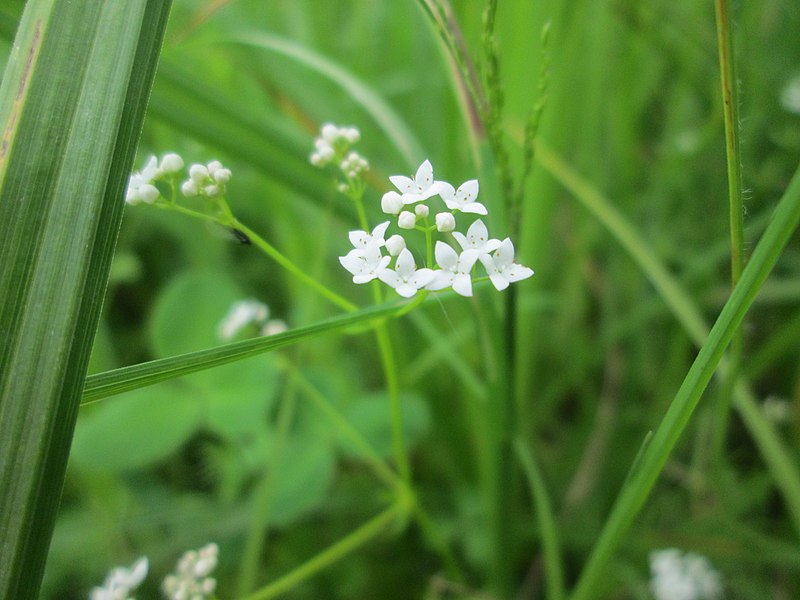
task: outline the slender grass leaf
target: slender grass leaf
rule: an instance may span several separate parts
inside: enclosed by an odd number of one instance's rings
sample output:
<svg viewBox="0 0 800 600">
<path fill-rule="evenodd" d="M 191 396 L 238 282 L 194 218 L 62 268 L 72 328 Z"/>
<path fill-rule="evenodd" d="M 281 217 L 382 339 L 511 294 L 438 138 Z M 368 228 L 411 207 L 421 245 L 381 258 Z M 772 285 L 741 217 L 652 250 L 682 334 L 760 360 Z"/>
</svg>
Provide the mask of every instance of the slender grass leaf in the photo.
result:
<svg viewBox="0 0 800 600">
<path fill-rule="evenodd" d="M 0 90 L 0 390 L 0 566 L 0 598 L 24 599 L 37 597 L 64 478 L 68 453 L 123 206 L 122 200 L 171 2 L 140 0 L 66 2 L 31 0 L 25 9 Z"/>
<path fill-rule="evenodd" d="M 403 304 L 389 303 L 348 313 L 308 326 L 294 329 L 271 336 L 231 343 L 215 348 L 152 361 L 89 376 L 86 380 L 83 399 L 84 404 L 120 393 L 253 356 L 293 344 L 326 332 L 342 331 L 354 325 L 390 316 L 403 310 Z"/>
</svg>

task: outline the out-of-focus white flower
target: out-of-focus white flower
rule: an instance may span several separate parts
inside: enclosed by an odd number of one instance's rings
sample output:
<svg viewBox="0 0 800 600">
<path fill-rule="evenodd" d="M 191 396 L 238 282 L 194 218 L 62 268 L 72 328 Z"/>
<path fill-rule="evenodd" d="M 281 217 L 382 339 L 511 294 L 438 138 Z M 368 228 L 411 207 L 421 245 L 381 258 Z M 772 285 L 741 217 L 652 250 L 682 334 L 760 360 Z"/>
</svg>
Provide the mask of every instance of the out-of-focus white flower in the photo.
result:
<svg viewBox="0 0 800 600">
<path fill-rule="evenodd" d="M 781 103 L 784 109 L 795 114 L 800 114 L 800 73 L 789 80 L 782 90 L 780 96 Z"/>
<path fill-rule="evenodd" d="M 159 164 L 158 169 L 160 173 L 169 174 L 178 172 L 184 167 L 184 162 L 180 155 L 173 153 L 168 153 L 163 156 Z"/>
<path fill-rule="evenodd" d="M 651 552 L 650 557 L 650 569 L 651 573 L 650 588 L 656 600 L 718 600 L 722 598 L 723 588 L 719 573 L 713 569 L 709 561 L 704 557 L 695 553 L 682 554 L 679 550 L 672 548 Z"/>
<path fill-rule="evenodd" d="M 186 197 L 193 197 L 199 195 L 214 198 L 225 194 L 225 186 L 231 179 L 232 173 L 229 169 L 224 167 L 220 161 L 216 160 L 212 160 L 207 165 L 197 164 L 192 164 L 189 169 L 189 179 L 182 183 L 181 188 L 182 194 Z"/>
<path fill-rule="evenodd" d="M 505 238 L 497 250 L 492 255 L 482 254 L 480 259 L 496 289 L 501 291 L 507 288 L 511 283 L 529 278 L 534 274 L 533 270 L 515 262 L 514 257 L 515 252 L 513 244 L 509 238 Z"/>
<path fill-rule="evenodd" d="M 235 302 L 231 307 L 226 315 L 219 324 L 217 332 L 220 339 L 224 341 L 228 341 L 232 339 L 243 329 L 251 324 L 260 324 L 267 320 L 269 313 L 268 307 L 264 304 L 256 300 L 249 299 Z"/>
<path fill-rule="evenodd" d="M 191 550 L 185 553 L 179 560 L 175 572 L 165 578 L 162 584 L 162 591 L 169 600 L 204 600 L 212 597 L 216 588 L 216 580 L 209 576 L 218 564 L 218 545 L 211 543 L 197 551 Z"/>
<path fill-rule="evenodd" d="M 434 277 L 434 271 L 427 268 L 417 269 L 411 252 L 407 249 L 403 249 L 398 256 L 396 265 L 394 270 L 390 269 L 384 269 L 377 274 L 380 280 L 394 288 L 402 296 L 408 298 L 413 296 L 432 281 Z"/>
<path fill-rule="evenodd" d="M 339 127 L 331 123 L 325 123 L 321 128 L 319 137 L 314 140 L 315 151 L 310 156 L 310 161 L 314 166 L 323 167 L 329 164 L 336 158 L 341 160 L 348 148 L 359 141 L 360 133 L 356 127 Z M 341 170 L 346 173 L 354 173 L 353 177 L 357 176 L 360 172 L 368 168 L 367 162 L 355 153 L 351 153 L 340 166 Z"/>
<path fill-rule="evenodd" d="M 141 557 L 130 568 L 122 567 L 116 567 L 110 571 L 104 582 L 102 587 L 95 587 L 90 593 L 89 600 L 132 600 L 129 595 L 132 590 L 139 586 L 146 576 L 148 571 L 148 561 L 146 557 Z"/>
<path fill-rule="evenodd" d="M 283 332 L 288 330 L 288 325 L 284 320 L 280 319 L 270 319 L 265 323 L 260 332 L 262 336 L 266 336 L 275 335 Z"/>
<path fill-rule="evenodd" d="M 139 172 L 134 172 L 130 177 L 125 199 L 128 204 L 135 205 L 143 202 L 151 205 L 161 195 L 158 189 L 153 183 L 158 174 L 158 162 L 155 156 L 151 156 L 143 169 Z"/>
</svg>

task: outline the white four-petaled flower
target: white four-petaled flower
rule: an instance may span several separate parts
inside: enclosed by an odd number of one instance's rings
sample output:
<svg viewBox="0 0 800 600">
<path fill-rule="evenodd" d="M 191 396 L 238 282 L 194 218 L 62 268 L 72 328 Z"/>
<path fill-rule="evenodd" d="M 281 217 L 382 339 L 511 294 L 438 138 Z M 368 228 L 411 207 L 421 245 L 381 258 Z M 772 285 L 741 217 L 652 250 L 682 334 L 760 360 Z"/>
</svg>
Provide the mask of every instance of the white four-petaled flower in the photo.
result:
<svg viewBox="0 0 800 600">
<path fill-rule="evenodd" d="M 358 230 L 349 232 L 349 238 L 354 247 L 363 249 L 374 242 L 380 247 L 385 245 L 384 235 L 390 223 L 391 222 L 387 221 L 378 225 L 372 230 L 371 234 L 362 230 Z"/>
<path fill-rule="evenodd" d="M 478 255 L 487 255 L 501 245 L 500 240 L 488 238 L 488 231 L 482 220 L 478 219 L 469 228 L 466 236 L 459 232 L 453 232 L 453 235 L 463 250 L 475 250 Z"/>
<path fill-rule="evenodd" d="M 413 179 L 402 175 L 391 176 L 389 179 L 397 188 L 400 191 L 403 204 L 412 204 L 427 199 L 440 193 L 442 189 L 442 182 L 438 182 L 433 179 L 433 169 L 430 161 L 425 160 L 418 169 Z"/>
<path fill-rule="evenodd" d="M 479 184 L 477 180 L 470 180 L 462 184 L 456 191 L 448 182 L 441 182 L 442 188 L 439 194 L 449 209 L 454 210 L 458 210 L 464 213 L 473 213 L 483 215 L 487 215 L 487 210 L 484 205 L 476 201 L 479 190 Z"/>
<path fill-rule="evenodd" d="M 425 289 L 436 291 L 451 287 L 458 294 L 467 297 L 472 296 L 472 282 L 470 273 L 478 257 L 477 251 L 471 250 L 465 250 L 459 255 L 450 245 L 437 240 L 435 251 L 436 262 L 441 269 L 434 271 L 435 277 Z"/>
<path fill-rule="evenodd" d="M 403 249 L 398 256 L 394 271 L 391 269 L 384 269 L 378 272 L 379 279 L 396 290 L 398 294 L 404 297 L 409 298 L 415 295 L 417 291 L 425 287 L 434 279 L 435 275 L 434 271 L 427 268 L 417 269 L 411 252 L 407 249 Z"/>
<path fill-rule="evenodd" d="M 373 243 L 364 248 L 356 248 L 352 250 L 345 256 L 339 258 L 340 264 L 353 275 L 353 283 L 360 284 L 366 283 L 378 277 L 387 270 L 388 265 L 391 260 L 391 256 L 382 256 L 380 249 L 377 243 Z"/>
<path fill-rule="evenodd" d="M 480 259 L 496 289 L 501 291 L 507 288 L 511 283 L 529 278 L 534 274 L 534 270 L 514 262 L 514 256 L 515 250 L 510 238 L 505 238 L 497 249 L 492 255 L 482 254 Z"/>
</svg>

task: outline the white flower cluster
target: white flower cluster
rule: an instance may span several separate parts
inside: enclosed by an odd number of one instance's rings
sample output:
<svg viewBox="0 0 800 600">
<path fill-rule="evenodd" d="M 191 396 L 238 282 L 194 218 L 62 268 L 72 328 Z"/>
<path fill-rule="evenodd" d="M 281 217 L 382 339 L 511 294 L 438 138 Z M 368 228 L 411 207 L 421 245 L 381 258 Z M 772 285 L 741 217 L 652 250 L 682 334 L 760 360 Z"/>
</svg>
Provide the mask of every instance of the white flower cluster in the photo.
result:
<svg viewBox="0 0 800 600">
<path fill-rule="evenodd" d="M 230 308 L 226 315 L 219 324 L 217 332 L 220 339 L 224 341 L 230 341 L 242 330 L 252 324 L 258 327 L 260 335 L 265 336 L 277 334 L 286 330 L 287 326 L 283 320 L 277 319 L 269 319 L 269 310 L 266 305 L 256 300 L 249 299 L 235 302 Z"/>
<path fill-rule="evenodd" d="M 502 240 L 490 238 L 485 224 L 479 219 L 472 222 L 465 234 L 456 231 L 456 213 L 487 215 L 487 208 L 477 201 L 479 185 L 477 180 L 466 181 L 457 189 L 447 182 L 434 180 L 432 164 L 425 160 L 412 178 L 403 176 L 391 176 L 390 180 L 398 190 L 385 193 L 380 204 L 385 213 L 397 216 L 397 226 L 401 229 L 422 231 L 428 234 L 435 230 L 441 233 L 452 232 L 452 236 L 460 247 L 460 252 L 444 241 L 436 241 L 434 254 L 438 268 L 418 268 L 404 238 L 398 234 L 384 239 L 391 221 L 383 222 L 370 232 L 352 231 L 349 238 L 354 248 L 338 260 L 352 274 L 354 283 L 361 284 L 377 278 L 393 288 L 403 297 L 412 297 L 421 289 L 435 291 L 450 288 L 462 296 L 472 296 L 473 268 L 479 261 L 497 290 L 504 290 L 512 283 L 533 276 L 533 270 L 514 262 L 514 245 L 508 237 Z M 436 213 L 433 226 L 428 223 L 430 208 L 420 202 L 439 196 L 449 210 Z"/>
<path fill-rule="evenodd" d="M 209 576 L 218 564 L 218 545 L 211 543 L 197 551 L 193 550 L 188 551 L 179 559 L 175 573 L 167 576 L 163 581 L 162 590 L 169 600 L 203 600 L 213 597 L 216 586 L 216 580 Z"/>
<path fill-rule="evenodd" d="M 315 150 L 310 156 L 310 162 L 315 166 L 323 167 L 329 164 L 337 158 L 341 159 L 344 154 L 351 146 L 359 141 L 360 137 L 360 133 L 356 127 L 339 127 L 331 123 L 325 123 L 321 129 L 320 136 L 314 140 Z M 341 170 L 345 171 L 344 166 Z"/>
<path fill-rule="evenodd" d="M 696 553 L 682 553 L 678 549 L 670 548 L 651 552 L 650 557 L 650 567 L 651 575 L 650 588 L 656 600 L 717 600 L 722 598 L 723 588 L 719 573 L 714 570 L 706 558 Z"/>
<path fill-rule="evenodd" d="M 184 167 L 184 161 L 177 153 L 167 153 L 159 162 L 155 156 L 150 156 L 142 171 L 133 173 L 130 178 L 126 194 L 126 203 L 133 205 L 143 203 L 152 204 L 162 197 L 161 192 L 155 183 L 167 179 L 177 180 L 178 175 Z M 187 198 L 198 196 L 204 196 L 214 198 L 224 195 L 226 185 L 230 180 L 232 176 L 230 169 L 224 167 L 220 161 L 214 160 L 205 165 L 195 163 L 190 166 L 188 179 L 181 184 L 180 189 L 183 196 Z"/>
<path fill-rule="evenodd" d="M 95 587 L 90 593 L 89 600 L 133 600 L 129 595 L 132 590 L 139 586 L 146 576 L 148 571 L 148 561 L 146 557 L 142 557 L 135 562 L 130 568 L 122 567 L 116 567 L 110 571 L 104 582 L 102 587 Z"/>
</svg>

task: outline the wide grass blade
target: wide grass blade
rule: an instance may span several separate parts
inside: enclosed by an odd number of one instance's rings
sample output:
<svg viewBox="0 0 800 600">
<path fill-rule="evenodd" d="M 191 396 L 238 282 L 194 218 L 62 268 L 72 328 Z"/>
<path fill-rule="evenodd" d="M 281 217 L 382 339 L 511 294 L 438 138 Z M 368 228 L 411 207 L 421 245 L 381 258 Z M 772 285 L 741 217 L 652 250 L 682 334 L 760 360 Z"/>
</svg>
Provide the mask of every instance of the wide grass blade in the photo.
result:
<svg viewBox="0 0 800 600">
<path fill-rule="evenodd" d="M 341 331 L 351 326 L 402 312 L 403 306 L 396 303 L 390 303 L 346 313 L 310 326 L 293 329 L 279 334 L 227 344 L 216 348 L 175 356 L 121 368 L 89 376 L 86 380 L 82 404 L 86 404 L 117 394 L 246 358 L 293 344 L 326 332 Z"/>
<path fill-rule="evenodd" d="M 28 599 L 37 597 L 60 497 L 73 429 L 123 208 L 122 200 L 171 2 L 137 0 L 66 2 L 31 0 L 25 9 L 0 90 L 0 383 L 0 598 Z"/>
</svg>

